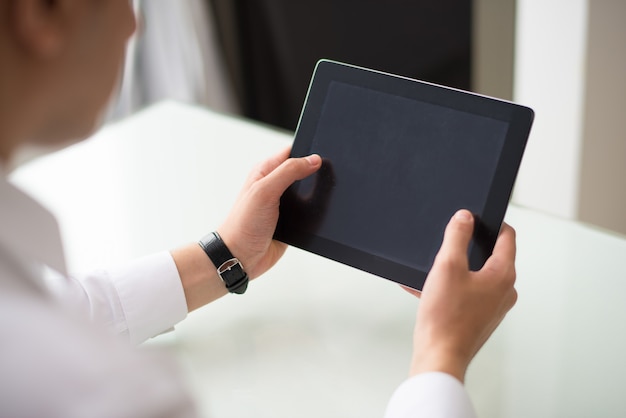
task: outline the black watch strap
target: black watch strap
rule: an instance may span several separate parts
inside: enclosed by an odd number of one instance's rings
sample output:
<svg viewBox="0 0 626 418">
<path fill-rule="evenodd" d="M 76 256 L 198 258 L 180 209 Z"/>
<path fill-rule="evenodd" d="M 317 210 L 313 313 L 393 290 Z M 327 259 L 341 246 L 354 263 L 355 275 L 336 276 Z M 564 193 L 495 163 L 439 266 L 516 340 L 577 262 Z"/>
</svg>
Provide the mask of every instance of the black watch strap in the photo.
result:
<svg viewBox="0 0 626 418">
<path fill-rule="evenodd" d="M 249 280 L 248 276 L 239 260 L 233 256 L 217 232 L 213 232 L 203 237 L 199 242 L 200 246 L 210 259 L 217 269 L 218 274 L 224 283 L 229 292 L 233 293 L 242 294 L 246 291 Z"/>
</svg>

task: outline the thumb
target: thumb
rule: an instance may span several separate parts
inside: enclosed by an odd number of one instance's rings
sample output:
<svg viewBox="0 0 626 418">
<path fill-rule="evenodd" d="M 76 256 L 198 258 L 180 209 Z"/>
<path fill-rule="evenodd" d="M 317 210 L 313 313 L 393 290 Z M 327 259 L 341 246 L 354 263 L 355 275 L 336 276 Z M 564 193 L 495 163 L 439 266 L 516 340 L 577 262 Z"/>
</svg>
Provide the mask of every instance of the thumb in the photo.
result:
<svg viewBox="0 0 626 418">
<path fill-rule="evenodd" d="M 474 224 L 474 216 L 467 210 L 463 209 L 456 212 L 450 220 L 446 228 L 442 245 L 436 259 L 443 258 L 450 261 L 454 260 L 459 263 L 463 263 L 464 268 L 468 268 L 467 250 L 473 234 Z"/>
<path fill-rule="evenodd" d="M 292 183 L 307 177 L 315 172 L 321 167 L 322 163 L 321 156 L 314 154 L 309 156 L 300 158 L 290 158 L 285 161 L 269 174 L 262 180 L 265 184 L 267 193 L 273 198 L 279 198 Z"/>
</svg>

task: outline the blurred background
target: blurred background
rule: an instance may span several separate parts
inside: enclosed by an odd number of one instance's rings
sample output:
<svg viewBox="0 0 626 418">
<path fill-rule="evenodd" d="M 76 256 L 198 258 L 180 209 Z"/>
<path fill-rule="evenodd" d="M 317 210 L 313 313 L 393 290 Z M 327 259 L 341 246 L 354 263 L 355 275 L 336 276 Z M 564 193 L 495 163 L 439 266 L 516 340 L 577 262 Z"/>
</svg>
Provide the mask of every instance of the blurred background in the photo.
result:
<svg viewBox="0 0 626 418">
<path fill-rule="evenodd" d="M 516 204 L 626 234 L 626 119 L 624 115 L 626 107 L 626 2 L 619 0 L 348 0 L 140 0 L 135 2 L 142 25 L 129 49 L 120 96 L 108 119 L 122 118 L 158 100 L 171 99 L 202 105 L 221 112 L 236 114 L 287 130 L 295 129 L 313 68 L 317 59 L 328 58 L 519 102 L 536 110 L 536 119 L 512 199 Z"/>
</svg>

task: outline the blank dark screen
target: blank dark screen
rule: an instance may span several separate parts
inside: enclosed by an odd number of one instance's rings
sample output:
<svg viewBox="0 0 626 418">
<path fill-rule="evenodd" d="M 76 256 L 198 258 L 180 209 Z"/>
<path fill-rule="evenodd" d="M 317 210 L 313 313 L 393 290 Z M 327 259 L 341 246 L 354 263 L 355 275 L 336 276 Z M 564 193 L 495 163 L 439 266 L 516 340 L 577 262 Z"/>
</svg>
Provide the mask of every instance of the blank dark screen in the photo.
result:
<svg viewBox="0 0 626 418">
<path fill-rule="evenodd" d="M 329 86 L 310 152 L 319 153 L 332 168 L 333 183 L 330 195 L 324 203 L 325 210 L 314 223 L 316 235 L 410 267 L 428 271 L 440 246 L 444 228 L 451 215 L 459 208 L 467 208 L 479 216 L 483 211 L 508 127 L 508 122 L 340 82 L 333 81 Z M 301 182 L 296 189 L 298 195 L 309 195 L 316 179 L 312 178 Z"/>
</svg>

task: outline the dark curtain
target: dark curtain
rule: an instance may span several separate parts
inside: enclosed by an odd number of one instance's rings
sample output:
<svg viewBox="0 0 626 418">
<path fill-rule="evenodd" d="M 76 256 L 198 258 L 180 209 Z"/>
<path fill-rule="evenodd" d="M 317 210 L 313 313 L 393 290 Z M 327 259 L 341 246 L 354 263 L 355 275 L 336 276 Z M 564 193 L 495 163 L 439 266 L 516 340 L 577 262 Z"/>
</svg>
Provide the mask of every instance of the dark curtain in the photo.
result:
<svg viewBox="0 0 626 418">
<path fill-rule="evenodd" d="M 209 0 L 216 16 L 218 30 L 227 62 L 245 115 L 252 118 L 290 130 L 295 129 L 311 75 L 317 60 L 327 58 L 463 89 L 470 90 L 471 46 L 471 0 L 314 0 Z"/>
</svg>

